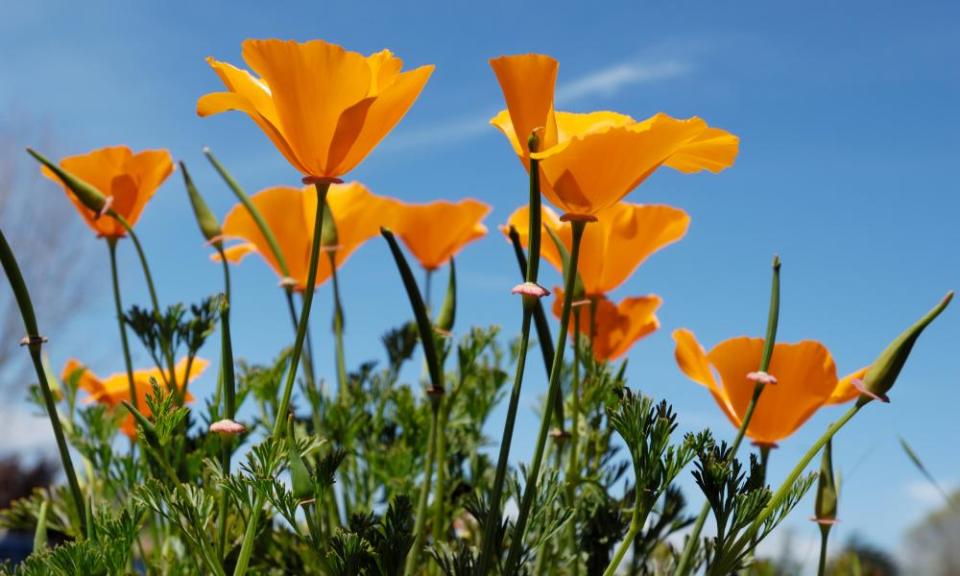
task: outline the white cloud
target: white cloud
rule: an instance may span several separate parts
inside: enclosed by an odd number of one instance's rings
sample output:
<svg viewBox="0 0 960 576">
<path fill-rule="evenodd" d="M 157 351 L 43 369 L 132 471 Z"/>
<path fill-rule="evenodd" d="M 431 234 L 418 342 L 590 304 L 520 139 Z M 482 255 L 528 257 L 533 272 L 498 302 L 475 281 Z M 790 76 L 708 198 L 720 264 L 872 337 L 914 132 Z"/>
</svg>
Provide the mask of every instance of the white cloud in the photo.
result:
<svg viewBox="0 0 960 576">
<path fill-rule="evenodd" d="M 669 61 L 657 63 L 625 62 L 602 69 L 582 77 L 568 84 L 560 86 L 556 93 L 556 101 L 560 105 L 595 96 L 611 97 L 629 85 L 638 84 L 647 84 L 684 75 L 689 71 L 689 65 L 679 61 Z"/>
<path fill-rule="evenodd" d="M 914 501 L 927 507 L 934 508 L 939 507 L 944 505 L 944 494 L 927 480 L 919 479 L 908 483 L 905 490 L 908 496 Z M 956 483 L 950 482 L 941 482 L 942 487 L 949 495 L 953 490 Z"/>
<path fill-rule="evenodd" d="M 614 64 L 587 74 L 568 83 L 564 83 L 557 87 L 555 99 L 559 106 L 564 106 L 593 97 L 609 98 L 631 85 L 649 84 L 685 75 L 690 71 L 691 67 L 688 63 L 678 60 L 670 60 L 663 62 L 647 62 L 631 60 Z M 492 110 L 482 116 L 473 116 L 457 118 L 445 123 L 417 129 L 401 131 L 395 134 L 384 143 L 385 148 L 406 148 L 453 143 L 471 139 L 494 130 L 488 122 L 499 110 Z"/>
</svg>

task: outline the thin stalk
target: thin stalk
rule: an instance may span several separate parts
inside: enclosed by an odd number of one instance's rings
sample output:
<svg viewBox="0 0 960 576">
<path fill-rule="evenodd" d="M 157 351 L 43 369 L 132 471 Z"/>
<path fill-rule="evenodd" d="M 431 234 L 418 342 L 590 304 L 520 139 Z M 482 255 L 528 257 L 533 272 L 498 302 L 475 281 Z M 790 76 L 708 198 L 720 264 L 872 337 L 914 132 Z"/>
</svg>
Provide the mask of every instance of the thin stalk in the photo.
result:
<svg viewBox="0 0 960 576">
<path fill-rule="evenodd" d="M 638 489 L 636 500 L 630 525 L 628 532 L 617 548 L 613 558 L 611 562 L 604 571 L 604 576 L 614 576 L 626 553 L 633 544 L 642 527 L 643 523 L 642 517 L 646 516 L 641 513 L 639 490 Z"/>
<path fill-rule="evenodd" d="M 336 363 L 338 386 L 338 395 L 343 393 L 347 386 L 347 377 L 344 346 L 343 336 L 344 328 L 344 314 L 340 294 L 336 262 L 336 252 L 332 250 L 327 252 L 331 269 L 332 289 L 334 302 L 333 323 L 333 330 L 335 341 L 335 347 Z"/>
<path fill-rule="evenodd" d="M 547 398 L 533 460 L 527 474 L 525 485 L 506 565 L 508 574 L 515 573 L 522 547 L 523 538 L 534 495 L 536 491 L 546 443 L 550 428 L 552 408 L 560 391 L 560 378 L 563 366 L 564 347 L 566 341 L 576 280 L 581 241 L 586 222 L 582 221 L 572 221 L 572 247 L 569 268 L 566 275 L 564 291 L 564 300 L 554 362 L 552 366 Z"/>
<path fill-rule="evenodd" d="M 309 326 L 306 333 L 306 343 L 302 355 L 301 361 L 304 371 L 307 383 L 311 385 L 315 383 L 315 375 L 312 357 L 312 348 Z M 293 291 L 291 288 L 286 288 L 285 294 L 292 325 L 295 335 L 299 327 L 299 317 L 294 300 Z"/>
<path fill-rule="evenodd" d="M 447 526 L 445 521 L 446 481 L 446 459 L 447 445 L 446 430 L 449 417 L 452 398 L 447 398 L 445 402 L 441 399 L 437 429 L 437 453 L 436 457 L 437 469 L 434 497 L 434 513 L 433 532 L 434 544 L 441 542 L 444 538 Z"/>
<path fill-rule="evenodd" d="M 117 240 L 114 238 L 107 238 L 107 243 L 109 250 L 114 298 L 115 308 L 118 322 L 125 365 L 125 369 L 127 374 L 131 402 L 133 406 L 139 408 L 138 403 L 138 398 L 133 373 L 132 363 L 123 311 L 118 275 L 118 270 L 116 256 L 116 248 Z"/>
<path fill-rule="evenodd" d="M 235 379 L 233 362 L 232 343 L 229 320 L 230 308 L 230 277 L 227 262 L 222 246 L 218 246 L 224 271 L 225 301 L 221 307 L 221 385 L 223 390 L 224 414 L 225 418 L 233 420 L 235 416 Z M 226 543 L 228 503 L 226 491 L 221 488 L 217 526 L 218 532 L 218 558 L 225 559 Z M 229 478 L 231 471 L 231 451 L 232 437 L 224 434 L 221 438 L 221 465 L 225 475 Z"/>
<path fill-rule="evenodd" d="M 428 447 L 424 465 L 424 480 L 419 495 L 414 528 L 415 540 L 406 558 L 404 574 L 408 576 L 412 576 L 415 572 L 421 550 L 424 544 L 425 536 L 424 527 L 428 509 L 428 501 L 431 488 L 432 471 L 436 454 L 439 410 L 435 403 L 428 439 Z"/>
<path fill-rule="evenodd" d="M 433 269 L 424 269 L 424 301 L 428 314 L 431 308 L 431 299 L 432 285 Z"/>
<path fill-rule="evenodd" d="M 87 518 L 84 500 L 68 448 L 47 373 L 43 366 L 42 353 L 42 346 L 45 339 L 40 335 L 34 310 L 27 287 L 15 257 L 2 231 L 0 231 L 0 261 L 13 291 L 27 333 L 26 342 L 44 399 L 45 407 L 51 422 L 60 456 L 79 520 L 79 533 L 84 536 L 87 532 Z"/>
<path fill-rule="evenodd" d="M 818 568 L 818 576 L 825 576 L 826 572 L 826 565 L 828 545 L 828 540 L 830 528 L 829 526 L 820 526 L 821 537 L 820 550 Z"/>
<path fill-rule="evenodd" d="M 828 441 L 853 418 L 860 409 L 871 401 L 861 397 L 838 421 L 829 426 L 826 432 L 812 445 L 790 473 L 771 498 L 766 506 L 740 538 L 735 545 L 736 549 L 742 549 L 745 544 L 752 541 L 765 521 L 772 515 L 789 493 L 794 484 L 806 468 L 809 463 L 819 452 Z"/>
<path fill-rule="evenodd" d="M 537 315 L 538 334 L 541 338 L 550 331 L 539 298 L 524 295 L 520 345 L 514 381 L 508 406 L 508 410 L 501 439 L 501 445 L 480 557 L 477 564 L 477 575 L 484 576 L 488 573 L 494 550 L 499 543 L 493 540 L 501 523 L 500 499 L 503 491 L 524 373 L 532 316 Z M 536 284 L 538 280 L 542 226 L 541 221 L 541 198 L 538 160 L 530 159 L 529 175 L 528 220 L 528 235 L 529 257 L 525 262 L 518 234 L 512 227 L 510 236 L 518 260 L 525 275 L 525 281 Z M 535 132 L 528 136 L 528 147 L 531 152 L 536 152 L 539 146 L 538 138 Z M 547 350 L 543 349 L 545 364 L 547 360 Z M 550 357 L 550 366 L 554 359 Z"/>
<path fill-rule="evenodd" d="M 320 207 L 324 206 L 326 195 L 331 182 L 316 182 L 315 187 L 318 201 L 314 227 L 315 231 L 312 244 L 302 311 L 299 318 L 297 333 L 280 404 L 277 409 L 272 434 L 275 438 L 283 434 L 286 416 L 291 398 L 305 339 L 307 325 L 312 304 L 318 265 L 323 221 Z M 258 492 L 247 526 L 235 570 L 233 576 L 241 576 L 246 573 L 253 548 L 253 543 L 265 499 Z"/>
<path fill-rule="evenodd" d="M 575 576 L 579 574 L 578 550 L 579 546 L 576 535 L 577 500 L 576 493 L 579 480 L 579 464 L 578 460 L 579 438 L 580 390 L 580 336 L 580 314 L 578 310 L 573 317 L 574 328 L 573 341 L 574 358 L 571 391 L 572 401 L 569 446 L 568 467 L 566 477 L 566 487 L 568 502 L 568 506 L 574 510 L 573 517 L 568 526 L 568 535 L 574 559 L 571 566 L 571 574 Z"/>
<path fill-rule="evenodd" d="M 775 344 L 778 325 L 780 300 L 780 269 L 781 263 L 779 257 L 775 256 L 772 265 L 772 277 L 770 301 L 767 324 L 767 329 L 761 358 L 760 371 L 768 371 Z M 699 537 L 711 508 L 709 502 L 705 502 L 702 507 L 685 545 L 673 576 L 686 576 L 691 569 L 694 554 L 699 544 Z M 748 407 L 733 444 L 729 453 L 731 459 L 735 458 L 754 413 L 760 397 L 764 388 L 763 384 L 758 383 L 755 387 Z"/>
</svg>

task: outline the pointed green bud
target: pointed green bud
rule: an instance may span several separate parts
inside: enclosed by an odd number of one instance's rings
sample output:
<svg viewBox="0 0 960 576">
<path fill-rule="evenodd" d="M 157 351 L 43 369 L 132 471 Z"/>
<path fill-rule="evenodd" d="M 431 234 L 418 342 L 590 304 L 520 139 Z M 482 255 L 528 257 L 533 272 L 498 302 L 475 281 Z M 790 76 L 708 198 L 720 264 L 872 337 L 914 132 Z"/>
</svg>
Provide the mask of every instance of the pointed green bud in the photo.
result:
<svg viewBox="0 0 960 576">
<path fill-rule="evenodd" d="M 866 391 L 880 399 L 886 398 L 886 394 L 893 386 L 911 351 L 913 346 L 920 335 L 929 324 L 940 315 L 952 299 L 954 292 L 950 291 L 941 302 L 894 340 L 888 346 L 872 364 L 863 382 L 863 386 Z M 867 403 L 873 398 L 862 396 L 860 403 Z"/>
<path fill-rule="evenodd" d="M 454 259 L 451 257 L 449 263 L 449 279 L 446 294 L 439 313 L 436 324 L 439 329 L 449 333 L 454 326 L 456 311 L 456 275 Z"/>
<path fill-rule="evenodd" d="M 46 549 L 48 540 L 47 527 L 47 519 L 49 507 L 49 501 L 44 498 L 38 513 L 37 524 L 35 529 L 33 549 L 34 552 L 39 552 Z"/>
<path fill-rule="evenodd" d="M 339 245 L 337 228 L 332 211 L 324 195 L 324 201 L 322 219 L 321 246 L 325 248 L 335 248 Z"/>
<path fill-rule="evenodd" d="M 218 248 L 222 247 L 222 229 L 217 219 L 195 186 L 185 164 L 181 161 L 179 163 L 189 198 L 198 224 L 202 233 L 206 240 L 214 246 Z"/>
<path fill-rule="evenodd" d="M 293 422 L 293 415 L 288 417 L 287 433 L 288 463 L 291 479 L 291 486 L 293 495 L 299 500 L 308 500 L 314 497 L 313 483 L 309 471 L 303 460 L 296 443 Z"/>
<path fill-rule="evenodd" d="M 98 189 L 76 176 L 68 172 L 41 154 L 32 149 L 27 148 L 27 152 L 43 165 L 55 174 L 77 197 L 87 208 L 98 214 L 103 210 L 107 203 L 106 198 Z"/>
<path fill-rule="evenodd" d="M 831 525 L 837 520 L 838 492 L 832 462 L 832 441 L 828 441 L 823 450 L 815 506 L 815 516 L 814 520 L 820 524 L 822 530 L 829 530 Z"/>
</svg>

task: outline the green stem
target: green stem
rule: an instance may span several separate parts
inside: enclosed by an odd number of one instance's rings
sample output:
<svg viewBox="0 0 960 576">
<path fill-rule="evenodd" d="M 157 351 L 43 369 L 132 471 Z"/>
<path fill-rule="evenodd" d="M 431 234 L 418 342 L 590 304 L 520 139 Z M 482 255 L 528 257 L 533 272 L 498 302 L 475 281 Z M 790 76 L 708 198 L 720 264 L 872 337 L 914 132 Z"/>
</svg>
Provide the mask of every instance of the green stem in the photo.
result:
<svg viewBox="0 0 960 576">
<path fill-rule="evenodd" d="M 302 355 L 301 361 L 308 385 L 312 386 L 315 382 L 315 375 L 312 357 L 312 346 L 310 340 L 310 332 L 308 328 L 306 335 L 307 340 Z M 295 335 L 299 327 L 299 320 L 300 316 L 297 312 L 292 289 L 286 288 L 285 294 L 292 325 Z"/>
<path fill-rule="evenodd" d="M 763 524 L 774 512 L 788 495 L 796 481 L 804 471 L 809 463 L 832 437 L 865 405 L 871 401 L 862 397 L 837 422 L 833 423 L 821 437 L 812 445 L 790 473 L 771 498 L 766 506 L 740 538 L 735 545 L 735 549 L 741 549 L 755 537 Z"/>
<path fill-rule="evenodd" d="M 429 432 L 427 453 L 424 464 L 424 480 L 419 495 L 414 528 L 415 540 L 406 558 L 404 574 L 408 576 L 412 576 L 415 572 L 421 550 L 424 544 L 425 536 L 424 527 L 428 509 L 428 501 L 431 488 L 432 471 L 435 459 L 438 427 L 439 408 L 435 403 Z"/>
<path fill-rule="evenodd" d="M 500 544 L 493 539 L 499 531 L 501 520 L 500 501 L 504 485 L 524 373 L 532 317 L 536 316 L 538 335 L 541 339 L 547 334 L 546 346 L 549 346 L 549 327 L 539 298 L 524 296 L 520 344 L 514 381 L 501 440 L 501 445 L 482 546 L 482 550 L 477 566 L 477 575 L 484 576 L 488 573 L 495 547 Z M 529 179 L 528 226 L 529 258 L 525 260 L 518 233 L 515 228 L 510 228 L 510 236 L 518 262 L 525 275 L 525 282 L 537 284 L 540 257 L 541 221 L 541 199 L 538 160 L 530 159 Z M 554 358 L 553 349 L 548 349 L 541 343 L 545 365 L 552 365 Z M 528 139 L 528 146 L 532 153 L 538 149 L 538 137 L 533 132 Z"/>
<path fill-rule="evenodd" d="M 818 576 L 825 576 L 826 572 L 826 567 L 828 544 L 828 540 L 830 528 L 829 526 L 820 526 L 821 538 L 820 551 L 818 569 Z"/>
<path fill-rule="evenodd" d="M 283 434 L 286 417 L 290 402 L 306 334 L 306 330 L 312 304 L 318 265 L 323 221 L 320 207 L 324 206 L 326 196 L 330 182 L 319 182 L 315 184 L 317 196 L 317 206 L 309 265 L 303 305 L 299 320 L 296 338 L 281 400 L 276 412 L 272 436 L 278 438 Z M 264 502 L 264 497 L 258 493 L 251 511 L 235 570 L 233 576 L 241 576 L 246 573 L 253 548 L 253 543 Z"/>
<path fill-rule="evenodd" d="M 515 573 L 520 557 L 527 520 L 536 490 L 552 416 L 552 408 L 560 391 L 560 378 L 563 366 L 564 346 L 566 341 L 576 280 L 581 241 L 586 222 L 574 220 L 572 224 L 572 247 L 569 268 L 566 272 L 564 300 L 554 362 L 552 366 L 547 399 L 535 450 L 534 458 L 528 471 L 522 498 L 506 564 L 508 574 Z M 534 261 L 531 254 L 531 263 Z"/>
<path fill-rule="evenodd" d="M 604 572 L 604 576 L 614 576 L 626 553 L 633 544 L 642 527 L 640 499 L 640 492 L 637 488 L 637 494 L 630 526 L 628 532 L 617 548 L 612 560 Z"/>
<path fill-rule="evenodd" d="M 63 465 L 79 520 L 79 535 L 87 534 L 87 520 L 84 500 L 72 461 L 56 406 L 56 401 L 52 392 L 47 372 L 43 367 L 42 354 L 42 345 L 45 339 L 40 335 L 34 310 L 27 287 L 15 257 L 2 231 L 0 231 L 0 261 L 13 291 L 27 334 L 26 342 L 41 390 L 54 433 L 60 457 Z"/>
<path fill-rule="evenodd" d="M 577 505 L 576 491 L 579 480 L 579 464 L 578 460 L 579 438 L 580 392 L 580 336 L 580 315 L 578 310 L 574 315 L 573 320 L 574 325 L 573 342 L 574 357 L 571 394 L 572 398 L 568 464 L 566 483 L 568 506 L 574 510 L 573 519 L 569 522 L 568 533 L 572 553 L 574 559 L 571 566 L 571 574 L 575 576 L 579 575 L 579 544 L 576 531 Z"/>
<path fill-rule="evenodd" d="M 433 530 L 434 545 L 444 540 L 447 526 L 445 518 L 446 484 L 446 459 L 447 445 L 446 428 L 448 422 L 452 397 L 440 402 L 437 432 L 437 453 L 436 457 L 437 471 L 434 493 L 435 506 Z"/>
<path fill-rule="evenodd" d="M 761 358 L 760 371 L 767 371 L 769 367 L 775 345 L 779 317 L 780 297 L 780 271 L 781 263 L 779 257 L 775 256 L 772 265 L 772 277 L 766 336 Z M 711 508 L 709 502 L 705 502 L 688 537 L 673 576 L 685 576 L 690 572 L 694 555 L 699 543 L 699 537 Z M 731 460 L 735 458 L 754 413 L 764 386 L 758 383 L 755 387 L 745 415 L 729 452 Z"/>
<path fill-rule="evenodd" d="M 116 256 L 116 246 L 117 242 L 115 238 L 107 238 L 107 244 L 109 249 L 112 279 L 115 307 L 121 339 L 122 348 L 128 381 L 131 404 L 135 407 L 139 407 L 137 394 L 133 372 L 132 363 L 123 311 L 118 275 L 118 270 Z"/>
<path fill-rule="evenodd" d="M 336 364 L 338 384 L 338 395 L 342 394 L 346 389 L 347 385 L 347 377 L 343 336 L 344 328 L 344 316 L 340 294 L 338 277 L 336 263 L 336 252 L 332 250 L 327 253 L 329 257 L 329 263 L 331 268 L 332 288 L 334 301 L 333 324 L 333 331 L 335 339 L 335 344 Z"/>
<path fill-rule="evenodd" d="M 224 413 L 225 418 L 233 420 L 236 412 L 235 399 L 235 378 L 233 362 L 232 342 L 229 319 L 230 311 L 230 282 L 229 269 L 222 247 L 218 247 L 223 263 L 225 294 L 221 309 L 221 383 L 223 391 Z M 226 545 L 228 503 L 226 491 L 221 488 L 217 526 L 218 530 L 218 558 L 225 559 Z M 228 479 L 231 473 L 231 451 L 232 437 L 224 434 L 221 438 L 221 463 L 224 474 Z"/>
</svg>

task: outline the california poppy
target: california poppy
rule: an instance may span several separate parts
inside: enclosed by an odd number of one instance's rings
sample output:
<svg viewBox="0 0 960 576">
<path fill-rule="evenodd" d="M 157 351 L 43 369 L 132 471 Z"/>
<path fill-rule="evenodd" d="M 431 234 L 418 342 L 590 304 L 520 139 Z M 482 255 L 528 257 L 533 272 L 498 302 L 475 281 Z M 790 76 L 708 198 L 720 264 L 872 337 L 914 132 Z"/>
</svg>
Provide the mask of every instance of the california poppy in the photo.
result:
<svg viewBox="0 0 960 576">
<path fill-rule="evenodd" d="M 271 39 L 243 41 L 242 55 L 249 67 L 259 76 L 212 58 L 206 59 L 229 91 L 207 94 L 199 99 L 196 110 L 201 117 L 232 110 L 244 111 L 251 117 L 292 165 L 304 175 L 319 178 L 335 178 L 347 173 L 360 163 L 405 114 L 416 99 L 433 71 L 432 65 L 401 73 L 402 61 L 387 50 L 366 56 L 318 39 L 302 43 Z"/>
<path fill-rule="evenodd" d="M 111 208 L 132 226 L 136 223 L 145 206 L 159 187 L 172 172 L 174 168 L 170 153 L 165 150 L 147 150 L 134 154 L 130 148 L 125 146 L 114 146 L 95 150 L 86 154 L 64 158 L 59 162 L 60 167 L 93 186 L 108 199 Z M 126 235 L 126 231 L 119 222 L 109 217 L 102 217 L 86 207 L 64 183 L 49 169 L 43 166 L 42 174 L 62 186 L 66 193 L 88 225 L 101 237 L 118 238 Z"/>
<path fill-rule="evenodd" d="M 423 204 L 410 204 L 397 200 L 392 200 L 390 227 L 425 269 L 434 270 L 445 263 L 468 243 L 485 235 L 488 229 L 481 222 L 491 209 L 489 205 L 474 199 L 464 199 L 458 202 L 442 200 Z"/>
<path fill-rule="evenodd" d="M 593 355 L 599 361 L 615 360 L 627 352 L 634 343 L 657 330 L 661 325 L 655 313 L 662 303 L 662 299 L 655 295 L 649 295 L 625 298 L 619 303 L 612 302 L 604 294 L 589 297 L 589 304 L 585 302 L 573 308 L 572 312 L 579 315 L 579 333 L 590 336 L 591 329 L 591 315 L 593 320 Z M 564 295 L 562 289 L 556 288 L 554 303 L 552 309 L 555 316 L 560 317 Z M 570 335 L 574 334 L 574 323 L 570 322 Z M 595 307 L 592 314 L 591 306 Z"/>
<path fill-rule="evenodd" d="M 862 379 L 868 368 L 863 368 L 839 380 L 834 361 L 828 350 L 820 342 L 805 340 L 794 344 L 776 343 L 768 371 L 777 381 L 765 387 L 745 434 L 759 445 L 771 446 L 794 433 L 816 410 L 825 405 L 846 402 L 857 397 L 860 393 L 853 384 L 854 379 Z M 676 347 L 675 354 L 678 365 L 688 377 L 707 388 L 734 426 L 739 427 L 749 405 L 755 386 L 746 375 L 757 370 L 760 364 L 764 340 L 760 338 L 739 337 L 723 341 L 706 354 L 690 330 L 681 329 L 673 332 Z"/>
<path fill-rule="evenodd" d="M 618 202 L 663 164 L 688 174 L 708 169 L 716 173 L 732 164 L 738 152 L 738 138 L 723 130 L 712 128 L 698 117 L 678 120 L 661 113 L 639 122 L 626 115 L 604 111 L 581 114 L 553 111 L 553 96 L 558 64 L 554 59 L 541 55 L 530 54 L 502 57 L 491 61 L 506 99 L 507 108 L 491 120 L 507 137 L 528 169 L 530 158 L 539 160 L 541 175 L 541 191 L 553 204 L 573 218 L 592 219 L 602 210 Z M 538 151 L 531 154 L 526 143 L 530 131 L 540 128 L 542 136 Z"/>
<path fill-rule="evenodd" d="M 80 389 L 89 393 L 89 402 L 98 402 L 115 409 L 123 401 L 131 401 L 128 376 L 126 372 L 112 374 L 105 378 L 100 378 L 76 359 L 69 359 L 62 372 L 61 379 L 66 380 L 73 377 L 78 378 L 77 383 Z M 145 398 L 153 393 L 152 380 L 156 381 L 165 392 L 166 374 L 155 368 L 137 370 L 133 372 L 134 384 L 138 398 L 136 404 L 139 411 L 147 416 L 153 415 Z M 187 376 L 188 359 L 184 358 L 175 365 L 175 379 L 181 392 L 186 383 L 192 382 L 204 372 L 210 363 L 206 360 L 196 357 L 190 364 L 189 382 Z M 128 414 L 121 425 L 121 430 L 132 438 L 136 437 L 136 428 L 133 416 Z M 191 402 L 193 398 L 188 392 L 184 401 Z"/>
<path fill-rule="evenodd" d="M 621 202 L 601 212 L 597 223 L 586 227 L 583 234 L 578 269 L 587 296 L 601 296 L 613 290 L 626 281 L 636 268 L 652 254 L 683 237 L 688 229 L 690 216 L 682 210 L 664 205 L 640 205 Z M 572 224 L 562 222 L 555 212 L 547 207 L 543 207 L 541 220 L 544 228 L 549 228 L 563 243 L 568 253 L 572 248 Z M 505 234 L 511 226 L 517 229 L 522 243 L 526 245 L 528 237 L 528 207 L 524 206 L 515 211 L 510 217 L 504 230 Z M 545 232 L 541 247 L 541 256 L 562 272 L 562 259 L 553 240 Z"/>
<path fill-rule="evenodd" d="M 295 289 L 301 292 L 306 288 L 309 262 L 318 199 L 312 188 L 274 187 L 254 194 L 252 200 L 275 236 Z M 337 246 L 325 248 L 335 250 L 336 266 L 341 266 L 356 249 L 367 240 L 379 233 L 380 226 L 389 223 L 389 200 L 373 194 L 358 182 L 331 185 L 326 198 L 337 232 Z M 239 203 L 225 217 L 222 227 L 224 237 L 242 239 L 242 243 L 226 248 L 225 253 L 229 262 L 238 262 L 251 252 L 259 253 L 279 276 L 283 273 L 269 245 L 246 208 Z M 319 258 L 315 284 L 321 284 L 331 275 L 330 258 Z M 219 254 L 212 254 L 212 259 L 219 259 Z"/>
</svg>

